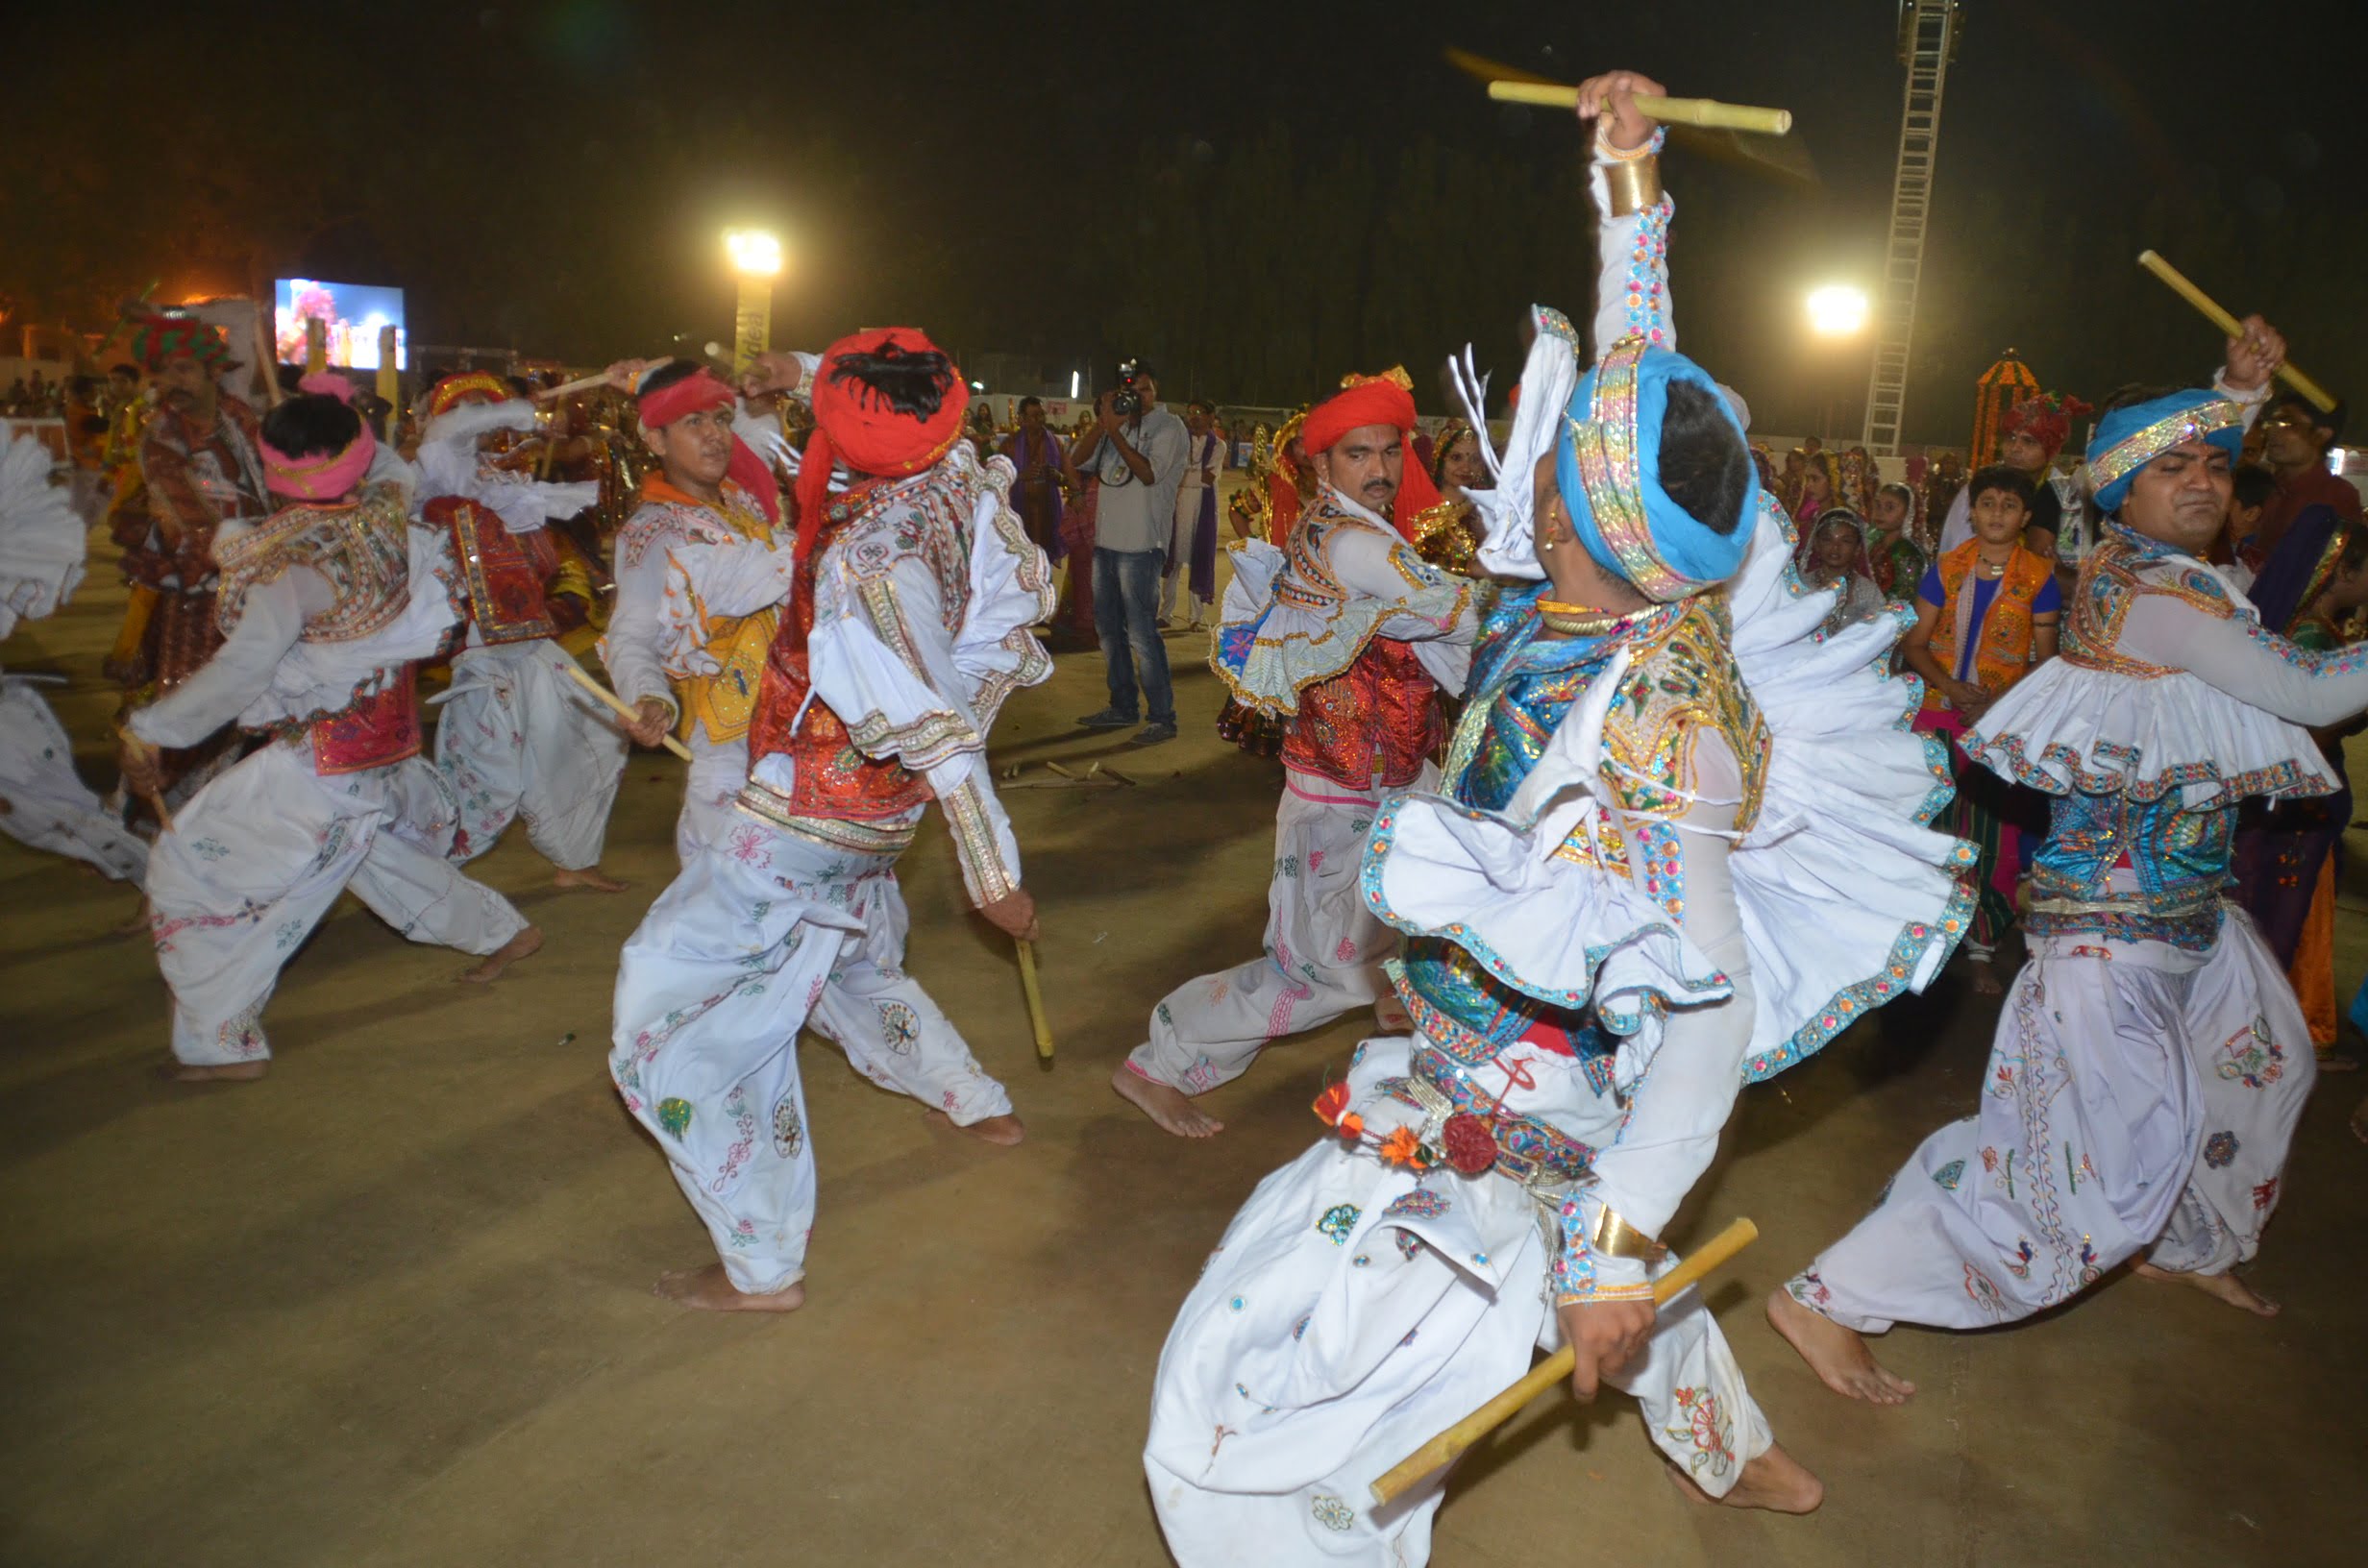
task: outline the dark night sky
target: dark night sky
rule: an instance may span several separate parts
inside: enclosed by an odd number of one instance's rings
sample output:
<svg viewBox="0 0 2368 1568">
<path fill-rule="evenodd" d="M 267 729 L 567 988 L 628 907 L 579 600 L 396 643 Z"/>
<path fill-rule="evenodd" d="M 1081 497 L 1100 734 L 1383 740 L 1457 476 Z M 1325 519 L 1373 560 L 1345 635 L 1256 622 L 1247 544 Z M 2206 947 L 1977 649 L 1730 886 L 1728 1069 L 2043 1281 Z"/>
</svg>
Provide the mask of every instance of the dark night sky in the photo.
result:
<svg viewBox="0 0 2368 1568">
<path fill-rule="evenodd" d="M 1816 282 L 1872 282 L 1887 206 L 1902 86 L 1890 0 L 1737 4 L 1124 8 L 1125 22 L 1095 20 L 1103 8 L 625 4 L 625 0 L 523 0 L 504 5 L 156 7 L 139 2 L 48 12 L 29 28 L 9 147 L 0 150 L 0 285 L 33 317 L 56 320 L 162 274 L 167 296 L 292 272 L 407 285 L 415 341 L 508 343 L 580 361 L 726 334 L 729 296 L 714 235 L 732 220 L 778 225 L 797 256 L 780 290 L 776 341 L 812 342 L 870 320 L 911 319 L 974 351 L 1012 348 L 1067 362 L 1102 350 L 1115 276 L 1094 233 L 1123 208 L 1147 143 L 1211 160 L 1275 121 L 1310 149 L 1354 139 L 1385 169 L 1415 137 L 1528 161 L 1574 158 L 1578 135 L 1557 116 L 1499 109 L 1440 58 L 1449 43 L 1566 79 L 1630 64 L 1688 94 L 1788 106 L 1822 181 L 1810 192 L 1672 157 L 1680 315 L 1690 347 L 1764 407 L 1801 404 L 1799 294 Z M 2191 267 L 2239 309 L 2267 308 L 2324 380 L 2368 367 L 2361 330 L 2294 281 L 2348 264 L 2247 256 L 2246 233 L 2361 232 L 2368 146 L 2351 104 L 2357 8 L 2339 0 L 2263 7 L 2250 35 L 2226 6 L 1972 0 L 1944 119 L 1930 300 L 1932 377 L 1955 381 L 2012 341 L 2048 376 L 2164 375 L 2211 359 L 2217 344 L 2174 300 L 2134 315 L 2149 282 L 2124 259 L 2107 276 L 2065 276 L 2058 239 L 2065 217 L 2140 233 L 2146 202 L 2228 214 L 2233 247 Z M 158 170 L 237 241 L 188 246 L 140 221 Z M 2030 315 L 2034 297 L 2124 301 L 2093 342 Z M 1520 303 L 1474 299 L 1476 336 Z M 28 264 L 48 238 L 71 263 Z M 1347 366 L 1309 365 L 1310 391 Z"/>
</svg>

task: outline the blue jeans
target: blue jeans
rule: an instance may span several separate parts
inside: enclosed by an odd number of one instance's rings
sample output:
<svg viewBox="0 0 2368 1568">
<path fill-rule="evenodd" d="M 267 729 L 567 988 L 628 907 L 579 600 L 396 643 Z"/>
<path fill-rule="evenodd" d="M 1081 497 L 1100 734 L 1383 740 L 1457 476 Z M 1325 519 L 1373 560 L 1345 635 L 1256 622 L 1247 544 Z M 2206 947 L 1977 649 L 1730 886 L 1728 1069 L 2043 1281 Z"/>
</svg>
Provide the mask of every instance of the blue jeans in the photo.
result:
<svg viewBox="0 0 2368 1568">
<path fill-rule="evenodd" d="M 1168 661 L 1157 623 L 1165 552 L 1157 551 L 1121 552 L 1098 547 L 1095 548 L 1093 590 L 1096 625 L 1106 665 L 1111 708 L 1130 716 L 1138 712 L 1138 678 L 1150 723 L 1173 724 L 1175 720 Z"/>
</svg>

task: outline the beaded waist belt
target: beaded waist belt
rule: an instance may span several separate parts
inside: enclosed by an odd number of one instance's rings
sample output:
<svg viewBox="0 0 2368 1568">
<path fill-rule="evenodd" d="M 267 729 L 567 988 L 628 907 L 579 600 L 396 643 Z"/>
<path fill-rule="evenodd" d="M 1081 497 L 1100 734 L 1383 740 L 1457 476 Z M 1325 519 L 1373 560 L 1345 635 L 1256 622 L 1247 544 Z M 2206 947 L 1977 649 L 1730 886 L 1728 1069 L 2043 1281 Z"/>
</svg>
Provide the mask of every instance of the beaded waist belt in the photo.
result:
<svg viewBox="0 0 2368 1568">
<path fill-rule="evenodd" d="M 900 853 L 914 842 L 920 826 L 918 818 L 876 821 L 859 819 L 817 817 L 793 810 L 789 797 L 752 779 L 734 800 L 737 808 L 784 830 L 827 846 L 855 853 L 892 856 Z"/>
<path fill-rule="evenodd" d="M 1384 1086 L 1394 1099 L 1441 1116 L 1461 1112 L 1485 1120 L 1498 1150 L 1494 1168 L 1524 1186 L 1583 1181 L 1591 1178 L 1594 1150 L 1541 1120 L 1504 1110 L 1496 1097 L 1475 1085 L 1465 1068 L 1443 1053 L 1426 1046 L 1414 1054 L 1412 1078 L 1387 1080 Z"/>
</svg>

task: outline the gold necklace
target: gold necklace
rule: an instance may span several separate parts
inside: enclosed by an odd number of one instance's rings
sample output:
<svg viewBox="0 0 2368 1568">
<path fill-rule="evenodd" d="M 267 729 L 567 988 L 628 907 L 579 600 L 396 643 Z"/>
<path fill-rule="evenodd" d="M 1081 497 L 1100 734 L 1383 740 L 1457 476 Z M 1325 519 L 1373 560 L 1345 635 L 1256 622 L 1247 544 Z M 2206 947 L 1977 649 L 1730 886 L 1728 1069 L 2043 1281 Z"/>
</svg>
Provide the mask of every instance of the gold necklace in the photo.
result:
<svg viewBox="0 0 2368 1568">
<path fill-rule="evenodd" d="M 1628 617 L 1616 613 L 1596 610 L 1589 607 L 1541 600 L 1536 603 L 1542 623 L 1549 629 L 1566 636 L 1601 636 L 1616 627 Z"/>
</svg>

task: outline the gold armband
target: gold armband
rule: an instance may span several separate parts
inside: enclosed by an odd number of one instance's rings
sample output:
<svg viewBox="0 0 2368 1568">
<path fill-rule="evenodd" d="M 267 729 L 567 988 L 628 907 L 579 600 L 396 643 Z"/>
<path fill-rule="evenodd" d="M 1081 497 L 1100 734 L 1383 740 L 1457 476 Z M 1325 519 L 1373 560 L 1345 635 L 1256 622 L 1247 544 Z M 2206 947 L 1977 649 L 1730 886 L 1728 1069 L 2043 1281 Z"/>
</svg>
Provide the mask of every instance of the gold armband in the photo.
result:
<svg viewBox="0 0 2368 1568">
<path fill-rule="evenodd" d="M 1665 1246 L 1629 1224 L 1607 1206 L 1602 1208 L 1589 1239 L 1591 1249 L 1599 1255 L 1640 1260 L 1648 1262 L 1658 1261 L 1666 1251 Z"/>
<path fill-rule="evenodd" d="M 1658 176 L 1658 157 L 1647 156 L 1640 159 L 1608 162 L 1602 165 L 1608 187 L 1610 213 L 1616 217 L 1629 216 L 1658 205 L 1664 195 Z"/>
</svg>

